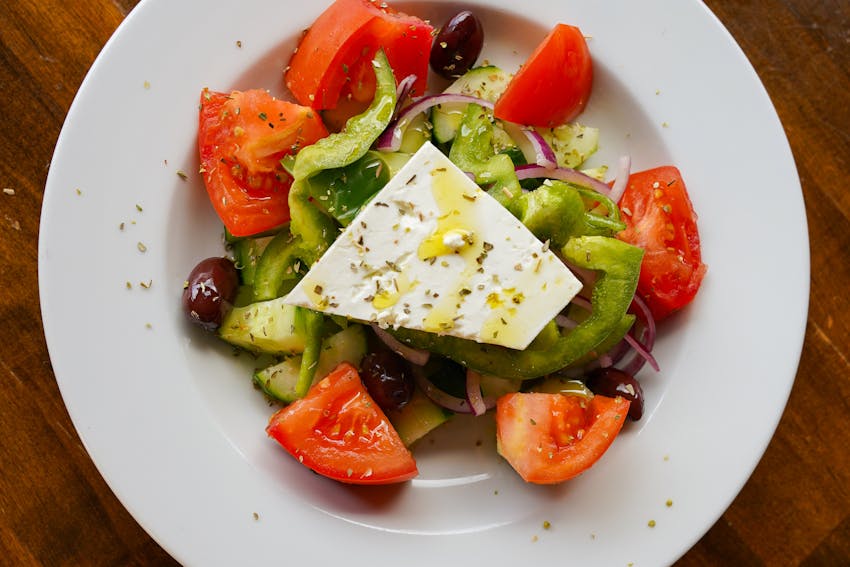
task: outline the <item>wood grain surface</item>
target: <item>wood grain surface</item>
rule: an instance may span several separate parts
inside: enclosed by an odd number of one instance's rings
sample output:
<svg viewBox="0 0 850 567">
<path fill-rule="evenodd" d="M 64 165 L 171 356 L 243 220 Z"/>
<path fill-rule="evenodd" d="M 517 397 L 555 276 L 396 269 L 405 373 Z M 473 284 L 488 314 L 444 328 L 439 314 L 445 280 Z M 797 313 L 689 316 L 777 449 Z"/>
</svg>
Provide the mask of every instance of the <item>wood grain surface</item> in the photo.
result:
<svg viewBox="0 0 850 567">
<path fill-rule="evenodd" d="M 706 2 L 735 37 L 756 69 L 776 107 L 791 144 L 804 191 L 811 239 L 812 267 L 810 309 L 801 363 L 786 411 L 760 465 L 728 510 L 677 565 L 850 565 L 850 300 L 850 182 L 850 36 L 850 3 L 846 0 L 711 0 Z M 0 0 L 0 251 L 0 565 L 170 565 L 174 561 L 144 532 L 112 494 L 85 451 L 63 405 L 51 367 L 42 330 L 37 283 L 37 250 L 40 208 L 53 149 L 68 108 L 89 66 L 116 27 L 136 4 L 133 0 Z M 769 214 L 769 200 L 765 209 L 752 214 Z"/>
</svg>

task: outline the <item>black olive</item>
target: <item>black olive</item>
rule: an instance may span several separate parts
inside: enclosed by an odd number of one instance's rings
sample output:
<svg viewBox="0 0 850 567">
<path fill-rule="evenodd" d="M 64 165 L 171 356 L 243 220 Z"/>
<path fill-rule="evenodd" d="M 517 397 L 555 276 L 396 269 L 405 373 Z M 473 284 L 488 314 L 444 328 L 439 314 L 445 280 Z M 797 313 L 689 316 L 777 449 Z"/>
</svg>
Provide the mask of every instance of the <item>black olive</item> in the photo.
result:
<svg viewBox="0 0 850 567">
<path fill-rule="evenodd" d="M 238 271 L 231 260 L 221 257 L 211 257 L 203 260 L 197 264 L 188 277 L 182 298 L 182 304 L 184 312 L 191 321 L 209 330 L 214 330 L 220 326 L 223 314 L 232 304 L 235 298 L 239 283 Z"/>
<path fill-rule="evenodd" d="M 637 421 L 642 417 L 644 406 L 644 395 L 640 384 L 633 376 L 619 369 L 611 367 L 594 370 L 586 379 L 586 385 L 593 393 L 608 397 L 614 397 L 619 396 L 631 402 L 628 415 L 633 420 Z"/>
<path fill-rule="evenodd" d="M 432 47 L 430 55 L 430 67 L 439 75 L 446 78 L 456 78 L 467 72 L 475 63 L 482 50 L 484 37 L 482 25 L 476 16 L 468 10 L 464 10 L 453 16 L 442 28 L 435 38 Z"/>
<path fill-rule="evenodd" d="M 360 377 L 373 400 L 385 411 L 401 409 L 408 403 L 413 393 L 414 387 L 413 378 L 406 361 L 396 354 L 388 350 L 381 350 L 367 354 L 362 360 L 360 370 Z"/>
</svg>

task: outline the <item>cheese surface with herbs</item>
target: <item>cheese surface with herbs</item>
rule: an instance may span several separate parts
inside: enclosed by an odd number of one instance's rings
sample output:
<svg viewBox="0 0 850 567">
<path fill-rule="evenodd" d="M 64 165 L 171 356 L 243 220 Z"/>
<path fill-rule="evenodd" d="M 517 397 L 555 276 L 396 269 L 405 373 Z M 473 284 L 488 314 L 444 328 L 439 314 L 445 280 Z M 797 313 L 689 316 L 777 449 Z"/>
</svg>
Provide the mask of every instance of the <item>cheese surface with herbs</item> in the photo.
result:
<svg viewBox="0 0 850 567">
<path fill-rule="evenodd" d="M 361 211 L 286 298 L 285 302 L 390 328 L 404 327 L 523 350 L 578 292 L 582 285 L 557 256 L 519 221 L 430 143 L 426 143 Z"/>
</svg>

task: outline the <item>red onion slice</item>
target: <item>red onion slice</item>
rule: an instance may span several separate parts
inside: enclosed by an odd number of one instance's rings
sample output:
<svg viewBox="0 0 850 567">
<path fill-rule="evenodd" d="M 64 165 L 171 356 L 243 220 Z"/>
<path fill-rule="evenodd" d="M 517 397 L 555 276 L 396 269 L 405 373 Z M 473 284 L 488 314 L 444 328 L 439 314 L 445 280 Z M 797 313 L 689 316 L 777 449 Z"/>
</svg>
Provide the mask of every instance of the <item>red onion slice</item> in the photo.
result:
<svg viewBox="0 0 850 567">
<path fill-rule="evenodd" d="M 631 350 L 628 343 L 625 339 L 620 341 L 617 345 L 606 354 L 610 358 L 612 366 L 620 362 Z"/>
<path fill-rule="evenodd" d="M 412 369 L 415 382 L 420 389 L 431 401 L 440 406 L 456 413 L 476 413 L 469 400 L 454 396 L 440 389 L 429 380 L 421 367 L 415 366 Z M 495 408 L 496 400 L 492 398 L 482 398 L 485 410 Z M 479 396 L 480 394 L 480 383 L 479 385 Z"/>
<path fill-rule="evenodd" d="M 517 176 L 519 180 L 538 178 L 554 179 L 571 183 L 594 190 L 606 196 L 610 196 L 611 190 L 606 184 L 592 177 L 574 169 L 558 167 L 554 168 L 548 168 L 538 165 L 531 164 L 516 167 Z"/>
<path fill-rule="evenodd" d="M 592 312 L 592 305 L 591 301 L 580 295 L 576 295 L 571 299 L 570 304 L 562 310 L 562 312 L 555 317 L 555 322 L 559 327 L 567 329 L 572 329 L 580 325 L 577 321 L 567 316 L 567 312 L 569 311 L 569 305 L 575 305 L 575 306 L 588 312 Z"/>
<path fill-rule="evenodd" d="M 397 97 L 396 106 L 393 115 L 393 121 L 397 118 L 404 104 L 410 93 L 417 78 L 416 74 L 410 74 L 400 81 L 397 87 Z"/>
<path fill-rule="evenodd" d="M 558 168 L 557 159 L 551 147 L 541 135 L 535 129 L 524 129 L 524 133 L 534 149 L 537 164 L 548 169 L 553 169 Z"/>
<path fill-rule="evenodd" d="M 473 96 L 458 94 L 446 93 L 423 97 L 400 111 L 397 119 L 381 134 L 376 143 L 376 148 L 380 151 L 394 152 L 399 150 L 404 130 L 413 118 L 419 114 L 428 110 L 437 105 L 451 103 L 474 103 L 490 109 L 494 109 L 494 103 Z"/>
<path fill-rule="evenodd" d="M 634 350 L 634 355 L 621 369 L 633 376 L 648 362 L 657 372 L 661 369 L 651 352 L 656 338 L 656 324 L 650 310 L 644 301 L 636 294 L 629 310 L 637 310 L 640 319 L 644 327 L 639 337 L 634 340 L 639 344 L 639 349 L 630 344 Z"/>
<path fill-rule="evenodd" d="M 503 126 L 505 130 L 517 144 L 518 147 L 522 152 L 527 162 L 531 164 L 536 164 L 547 169 L 553 169 L 558 167 L 557 159 L 551 147 L 542 136 L 534 128 L 522 126 L 504 121 Z"/>
<path fill-rule="evenodd" d="M 643 339 L 649 348 L 653 346 L 656 334 L 656 324 L 651 311 L 646 303 L 639 295 L 635 295 L 632 303 L 632 307 L 637 307 L 647 327 L 647 330 L 649 335 L 647 339 Z"/>
<path fill-rule="evenodd" d="M 592 285 L 597 280 L 598 276 L 596 271 L 578 266 L 568 262 L 564 262 L 569 269 L 581 282 L 585 286 Z"/>
<path fill-rule="evenodd" d="M 377 336 L 386 346 L 409 362 L 419 366 L 423 366 L 427 363 L 430 356 L 430 352 L 423 350 L 415 349 L 399 341 L 389 333 L 375 324 L 371 324 L 372 328 Z"/>
<path fill-rule="evenodd" d="M 483 398 L 480 385 L 481 375 L 477 372 L 468 369 L 466 375 L 466 388 L 467 398 L 473 414 L 477 416 L 483 415 L 487 411 L 487 407 Z"/>
<path fill-rule="evenodd" d="M 650 365 L 655 371 L 660 371 L 660 367 L 652 354 L 636 339 L 631 334 L 627 334 L 624 338 L 635 351 L 637 355 Z M 627 372 L 633 375 L 640 369 L 639 367 L 633 372 Z M 628 366 L 631 366 L 637 358 L 636 356 Z"/>
<path fill-rule="evenodd" d="M 558 372 L 559 375 L 580 377 L 597 368 L 602 368 L 619 364 L 629 352 L 633 353 L 631 358 L 620 368 L 633 376 L 648 362 L 655 371 L 660 371 L 660 366 L 651 352 L 656 336 L 656 327 L 654 319 L 647 305 L 639 296 L 635 296 L 629 309 L 630 313 L 637 311 L 638 319 L 641 325 L 640 333 L 636 336 L 628 332 L 621 341 L 609 351 L 592 360 L 582 367 L 564 369 Z M 562 313 L 554 318 L 559 327 L 566 329 L 571 329 L 577 326 L 576 322 Z M 592 311 L 592 303 L 585 298 L 577 295 L 570 303 L 588 311 Z"/>
<path fill-rule="evenodd" d="M 617 174 L 614 182 L 611 188 L 611 193 L 607 196 L 615 203 L 619 203 L 620 200 L 627 186 L 630 174 L 631 160 L 629 156 L 622 156 L 619 161 Z"/>
<path fill-rule="evenodd" d="M 589 300 L 577 294 L 570 302 L 574 304 L 580 308 L 585 310 L 592 313 L 592 302 Z"/>
<path fill-rule="evenodd" d="M 560 314 L 555 317 L 555 321 L 558 326 L 565 329 L 571 330 L 578 326 L 578 322 L 564 315 Z"/>
<path fill-rule="evenodd" d="M 415 367 L 412 369 L 415 383 L 429 399 L 438 405 L 457 413 L 471 413 L 471 409 L 467 400 L 451 395 L 438 388 L 426 378 L 423 368 Z"/>
</svg>

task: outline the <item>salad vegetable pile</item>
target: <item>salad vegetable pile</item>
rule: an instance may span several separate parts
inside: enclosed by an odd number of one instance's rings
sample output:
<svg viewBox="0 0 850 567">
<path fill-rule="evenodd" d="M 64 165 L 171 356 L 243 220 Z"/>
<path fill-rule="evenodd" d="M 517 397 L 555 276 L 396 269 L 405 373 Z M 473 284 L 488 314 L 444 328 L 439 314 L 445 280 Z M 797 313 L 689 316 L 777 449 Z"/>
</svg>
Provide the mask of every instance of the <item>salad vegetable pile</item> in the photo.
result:
<svg viewBox="0 0 850 567">
<path fill-rule="evenodd" d="M 183 291 L 183 308 L 188 318 L 227 342 L 268 362 L 252 376 L 257 387 L 284 406 L 272 416 L 266 431 L 302 464 L 321 474 L 346 483 L 377 484 L 405 481 L 418 473 L 410 446 L 457 413 L 495 414 L 498 451 L 527 482 L 558 483 L 582 473 L 601 457 L 629 418 L 640 420 L 645 399 L 635 375 L 646 364 L 659 368 L 651 353 L 658 323 L 693 300 L 704 274 L 695 214 L 679 171 L 673 165 L 632 173 L 628 156 L 620 159 L 613 182 L 605 182 L 607 168 L 581 169 L 597 147 L 599 130 L 575 122 L 592 94 L 593 64 L 585 37 L 578 28 L 558 23 L 515 74 L 488 63 L 478 64 L 486 30 L 473 12 L 461 11 L 436 30 L 426 21 L 370 0 L 335 0 L 304 34 L 283 75 L 294 102 L 277 99 L 264 90 L 201 93 L 198 136 L 201 170 L 210 200 L 225 228 L 228 255 L 201 260 L 190 273 Z M 441 93 L 429 89 L 429 79 L 452 81 Z"/>
</svg>

